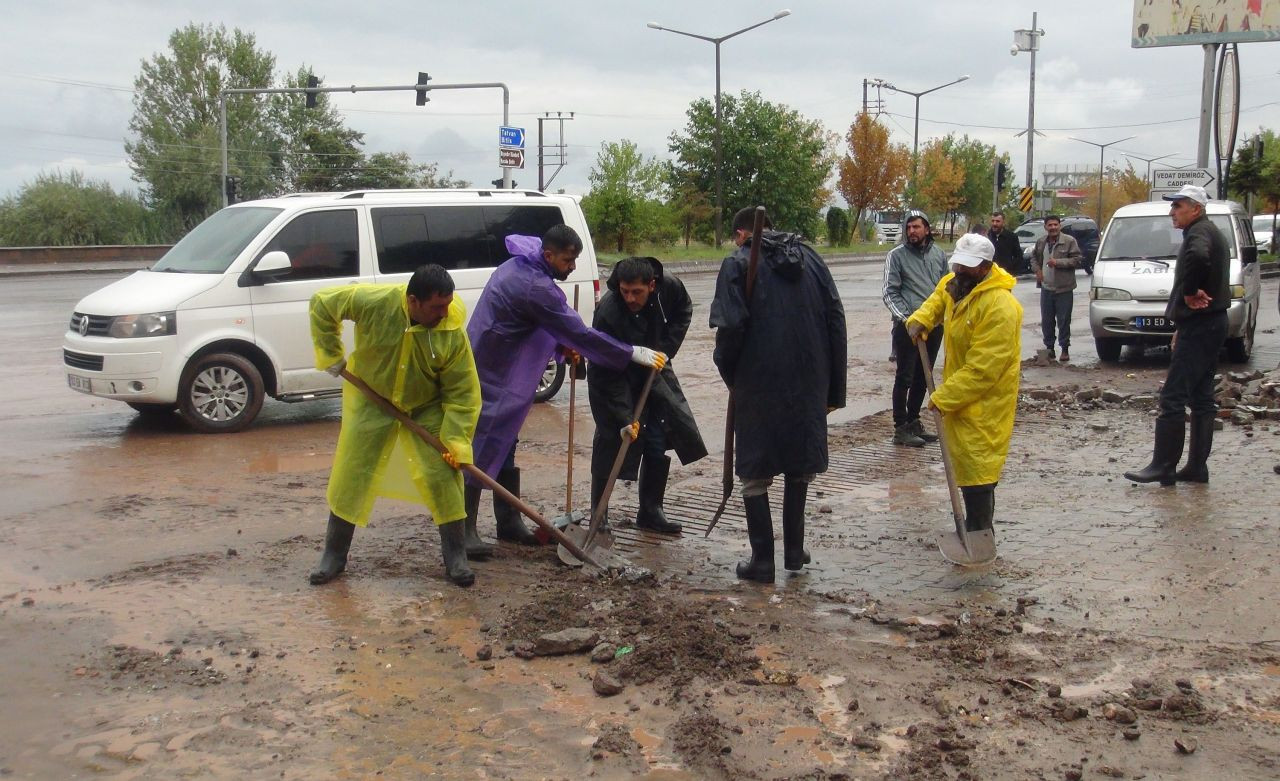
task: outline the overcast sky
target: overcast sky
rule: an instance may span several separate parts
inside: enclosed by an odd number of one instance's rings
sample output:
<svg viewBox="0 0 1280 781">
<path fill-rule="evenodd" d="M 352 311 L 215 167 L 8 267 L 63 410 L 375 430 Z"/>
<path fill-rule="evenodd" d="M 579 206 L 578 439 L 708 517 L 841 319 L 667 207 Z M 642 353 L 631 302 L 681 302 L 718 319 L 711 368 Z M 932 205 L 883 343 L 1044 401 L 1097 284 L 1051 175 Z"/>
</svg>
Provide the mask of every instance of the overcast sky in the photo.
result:
<svg viewBox="0 0 1280 781">
<path fill-rule="evenodd" d="M 1046 33 L 1037 60 L 1036 167 L 1098 164 L 1098 150 L 1069 136 L 1102 142 L 1136 136 L 1107 150 L 1107 164 L 1122 163 L 1121 151 L 1147 157 L 1170 154 L 1173 165 L 1194 163 L 1203 54 L 1200 46 L 1131 49 L 1132 3 L 1125 0 L 1086 0 L 1042 5 L 1008 0 L 843 0 L 738 0 L 734 2 L 563 0 L 552 2 L 239 2 L 47 2 L 7 4 L 0 36 L 0 195 L 10 194 L 41 171 L 79 169 L 118 188 L 135 188 L 123 150 L 132 111 L 132 85 L 142 61 L 166 49 L 170 32 L 191 22 L 220 24 L 252 32 L 283 73 L 306 63 L 330 86 L 412 83 L 421 69 L 439 83 L 504 81 L 511 89 L 511 122 L 529 130 L 529 167 L 513 174 L 520 187 L 537 187 L 535 118 L 545 112 L 576 112 L 565 128 L 570 162 L 552 186 L 583 194 L 600 143 L 628 138 L 646 154 L 666 158 L 668 134 L 683 127 L 689 101 L 715 92 L 714 46 L 706 42 L 646 28 L 647 22 L 712 36 L 724 35 L 789 7 L 791 15 L 722 44 L 722 91 L 758 90 L 770 101 L 786 104 L 843 136 L 861 106 L 863 78 L 881 78 L 908 90 L 921 91 L 967 74 L 971 79 L 921 99 L 919 143 L 948 132 L 967 133 L 1010 153 L 1021 184 L 1026 162 L 1026 141 L 1013 136 L 1027 124 L 1029 55 L 1009 56 L 1014 29 L 1030 27 L 1033 10 Z M 414 106 L 412 93 L 334 94 L 333 101 L 351 127 L 366 134 L 366 151 L 402 151 L 480 186 L 498 176 L 496 130 L 501 121 L 500 91 L 435 92 L 426 108 Z M 1253 43 L 1240 45 L 1242 135 L 1264 127 L 1280 130 L 1280 43 Z M 886 122 L 896 141 L 911 145 L 914 100 L 885 91 Z"/>
</svg>

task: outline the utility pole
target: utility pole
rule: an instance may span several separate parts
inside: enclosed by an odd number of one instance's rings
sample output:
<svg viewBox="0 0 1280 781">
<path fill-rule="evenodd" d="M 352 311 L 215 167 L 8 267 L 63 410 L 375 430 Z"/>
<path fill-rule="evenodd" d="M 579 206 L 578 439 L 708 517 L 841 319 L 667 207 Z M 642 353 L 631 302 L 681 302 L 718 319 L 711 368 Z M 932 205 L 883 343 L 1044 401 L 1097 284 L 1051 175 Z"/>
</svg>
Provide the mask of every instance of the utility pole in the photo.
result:
<svg viewBox="0 0 1280 781">
<path fill-rule="evenodd" d="M 1015 38 L 1010 50 L 1010 55 L 1015 56 L 1020 52 L 1030 52 L 1030 65 L 1029 98 L 1027 137 L 1026 186 L 1034 188 L 1034 139 L 1036 132 L 1034 126 L 1036 54 L 1040 47 L 1040 39 L 1046 33 L 1037 27 L 1038 14 L 1033 12 L 1031 29 L 1019 29 L 1014 31 Z"/>
<path fill-rule="evenodd" d="M 556 112 L 554 117 L 548 112 L 542 116 L 536 118 L 538 123 L 538 190 L 543 193 L 550 184 L 567 163 L 567 147 L 564 136 L 564 122 L 574 120 L 574 112 L 569 112 L 567 117 L 561 112 Z M 547 155 L 544 143 L 544 125 L 545 121 L 557 121 L 559 131 L 558 142 L 550 148 L 555 150 L 552 154 Z M 544 171 L 545 163 L 547 157 L 551 158 L 556 167 L 549 177 L 544 179 Z"/>
</svg>

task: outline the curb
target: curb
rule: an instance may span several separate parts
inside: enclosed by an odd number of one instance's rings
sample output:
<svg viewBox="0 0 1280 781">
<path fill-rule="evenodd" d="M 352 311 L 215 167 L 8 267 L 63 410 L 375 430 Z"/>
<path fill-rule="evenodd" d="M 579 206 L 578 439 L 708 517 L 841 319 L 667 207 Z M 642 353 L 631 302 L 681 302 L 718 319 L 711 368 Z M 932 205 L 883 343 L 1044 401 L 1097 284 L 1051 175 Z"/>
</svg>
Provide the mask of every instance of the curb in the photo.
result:
<svg viewBox="0 0 1280 781">
<path fill-rule="evenodd" d="M 79 266 L 71 268 L 51 266 L 42 266 L 35 268 L 28 268 L 24 266 L 0 266 L 0 279 L 11 277 L 26 277 L 63 275 L 128 273 L 149 268 L 151 263 L 123 266 L 106 265 L 99 267 L 91 267 Z"/>
</svg>

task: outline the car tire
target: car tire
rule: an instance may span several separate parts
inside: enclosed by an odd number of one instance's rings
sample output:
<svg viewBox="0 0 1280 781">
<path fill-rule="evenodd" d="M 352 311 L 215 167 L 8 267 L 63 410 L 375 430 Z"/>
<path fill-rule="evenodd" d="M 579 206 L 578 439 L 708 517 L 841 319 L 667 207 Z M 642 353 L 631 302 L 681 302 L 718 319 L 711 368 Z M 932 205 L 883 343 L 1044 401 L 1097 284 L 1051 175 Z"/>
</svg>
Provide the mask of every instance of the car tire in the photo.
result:
<svg viewBox="0 0 1280 781">
<path fill-rule="evenodd" d="M 264 387 L 261 375 L 252 362 L 235 353 L 213 353 L 198 358 L 187 365 L 183 372 L 179 387 L 179 408 L 183 416 L 194 429 L 202 433 L 232 433 L 244 429 L 258 416 L 264 400 Z"/>
<path fill-rule="evenodd" d="M 152 418 L 158 418 L 173 414 L 177 408 L 177 404 L 167 403 L 125 402 L 128 406 L 137 412 L 142 416 Z"/>
<path fill-rule="evenodd" d="M 1233 363 L 1246 363 L 1250 358 L 1254 342 L 1254 336 L 1256 324 L 1256 318 L 1252 318 L 1249 323 L 1243 336 L 1226 339 L 1225 345 L 1228 360 Z"/>
<path fill-rule="evenodd" d="M 1112 363 L 1119 361 L 1123 345 L 1123 341 L 1119 339 L 1099 338 L 1095 337 L 1095 348 L 1100 361 Z"/>
<path fill-rule="evenodd" d="M 565 364 L 549 361 L 539 381 L 534 396 L 534 402 L 539 403 L 546 402 L 555 396 L 563 385 L 565 374 Z"/>
</svg>

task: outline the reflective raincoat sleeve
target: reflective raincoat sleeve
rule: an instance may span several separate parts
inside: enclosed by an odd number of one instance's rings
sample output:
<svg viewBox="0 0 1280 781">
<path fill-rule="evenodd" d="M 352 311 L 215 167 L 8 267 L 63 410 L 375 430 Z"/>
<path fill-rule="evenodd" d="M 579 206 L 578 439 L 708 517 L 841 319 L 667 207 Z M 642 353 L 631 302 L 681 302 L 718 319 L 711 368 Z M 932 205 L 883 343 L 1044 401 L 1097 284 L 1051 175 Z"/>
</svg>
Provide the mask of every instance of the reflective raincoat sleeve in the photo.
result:
<svg viewBox="0 0 1280 781">
<path fill-rule="evenodd" d="M 587 326 L 578 313 L 569 306 L 563 292 L 549 278 L 545 285 L 535 285 L 526 299 L 534 321 L 542 328 L 554 337 L 557 343 L 572 348 L 590 360 L 615 370 L 622 370 L 628 365 L 632 352 L 631 347 L 608 335 Z"/>
<path fill-rule="evenodd" d="M 723 262 L 717 279 L 714 297 L 711 305 L 709 325 L 716 330 L 715 344 L 713 359 L 726 386 L 732 389 L 738 362 L 742 352 L 746 329 L 750 318 L 745 295 L 745 280 L 746 264 L 731 256 Z"/>
<path fill-rule="evenodd" d="M 309 307 L 311 333 L 316 358 L 315 369 L 325 370 L 342 360 L 345 356 L 342 338 L 342 320 L 358 320 L 358 296 L 361 290 L 358 286 L 347 285 L 321 289 L 312 296 Z"/>
<path fill-rule="evenodd" d="M 946 377 L 931 396 L 932 404 L 945 413 L 949 413 L 963 408 L 987 396 L 1008 372 L 1010 363 L 1019 362 L 1019 356 L 1012 345 L 1019 345 L 1020 310 L 1014 306 L 985 307 L 973 316 L 982 318 L 968 329 L 973 339 L 964 355 L 963 364 L 953 373 Z"/>
<path fill-rule="evenodd" d="M 459 463 L 468 464 L 474 463 L 472 443 L 482 404 L 480 385 L 471 347 L 464 331 L 459 331 L 462 337 L 460 347 L 450 361 L 441 371 L 439 377 L 443 416 L 440 431 L 440 439 Z"/>
<path fill-rule="evenodd" d="M 924 327 L 926 336 L 943 320 L 949 295 L 946 290 L 947 285 L 953 277 L 954 273 L 947 273 L 940 281 L 933 292 L 906 321 L 906 326 L 916 322 Z"/>
</svg>

